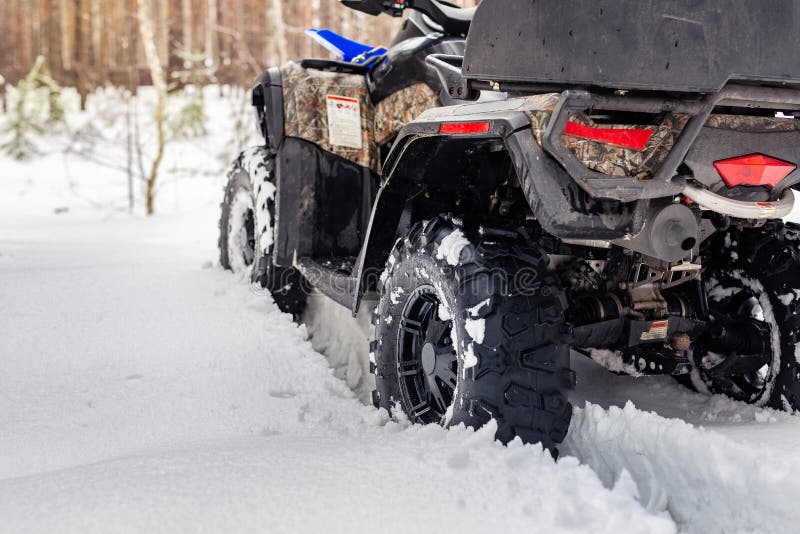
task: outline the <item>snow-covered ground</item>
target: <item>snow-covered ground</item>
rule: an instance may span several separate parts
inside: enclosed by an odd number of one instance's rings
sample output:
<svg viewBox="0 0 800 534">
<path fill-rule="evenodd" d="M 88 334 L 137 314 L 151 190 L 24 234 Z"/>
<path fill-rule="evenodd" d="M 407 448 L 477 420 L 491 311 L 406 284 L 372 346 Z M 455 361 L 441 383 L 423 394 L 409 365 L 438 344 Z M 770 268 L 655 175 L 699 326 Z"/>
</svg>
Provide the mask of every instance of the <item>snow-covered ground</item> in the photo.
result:
<svg viewBox="0 0 800 534">
<path fill-rule="evenodd" d="M 796 499 L 800 494 L 800 418 L 684 391 L 667 377 L 638 379 L 613 375 L 577 355 L 573 359 L 579 378 L 573 423 L 557 463 L 535 446 L 502 446 L 491 441 L 492 427 L 479 431 L 412 426 L 392 421 L 362 402 L 369 387 L 364 361 L 367 330 L 315 295 L 307 326 L 297 326 L 265 296 L 217 266 L 216 224 L 223 180 L 217 153 L 227 150 L 232 157 L 230 100 L 211 97 L 209 136 L 172 145 L 156 217 L 125 213 L 125 173 L 61 151 L 63 140 L 45 139 L 43 155 L 23 164 L 0 157 L 0 531 L 7 532 L 228 532 L 701 532 L 793 532 L 800 520 Z"/>
</svg>

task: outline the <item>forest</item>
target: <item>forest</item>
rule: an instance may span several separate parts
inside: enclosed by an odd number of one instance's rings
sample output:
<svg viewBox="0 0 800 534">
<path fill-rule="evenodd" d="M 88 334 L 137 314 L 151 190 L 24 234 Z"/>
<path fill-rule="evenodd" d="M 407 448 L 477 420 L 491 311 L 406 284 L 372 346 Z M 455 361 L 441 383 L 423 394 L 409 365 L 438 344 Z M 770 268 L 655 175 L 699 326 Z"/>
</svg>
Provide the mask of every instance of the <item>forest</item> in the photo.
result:
<svg viewBox="0 0 800 534">
<path fill-rule="evenodd" d="M 59 85 L 74 87 L 84 97 L 98 87 L 110 84 L 131 89 L 152 83 L 139 27 L 143 8 L 150 12 L 156 49 L 168 81 L 176 83 L 227 84 L 246 86 L 268 65 L 281 64 L 290 58 L 328 56 L 327 52 L 303 34 L 308 27 L 328 28 L 369 44 L 387 45 L 400 21 L 389 17 L 372 17 L 344 7 L 334 0 L 4 0 L 0 5 L 0 65 L 0 91 L 7 85 L 14 85 L 30 71 L 39 56 L 43 56 L 45 67 Z M 474 5 L 476 0 L 461 0 L 460 5 Z"/>
<path fill-rule="evenodd" d="M 386 16 L 374 17 L 341 6 L 337 0 L 5 0 L 0 3 L 0 108 L 6 115 L 0 138 L 0 152 L 20 161 L 42 155 L 43 135 L 63 138 L 56 151 L 77 154 L 113 169 L 125 171 L 128 209 L 133 210 L 140 183 L 147 213 L 154 213 L 158 173 L 177 140 L 203 138 L 208 132 L 209 104 L 202 87 L 227 101 L 220 111 L 232 121 L 226 129 L 237 143 L 253 134 L 245 90 L 269 66 L 304 57 L 331 57 L 329 52 L 304 34 L 309 27 L 330 29 L 370 45 L 389 45 L 401 20 Z M 121 128 L 125 147 L 124 166 L 115 159 L 88 154 L 116 137 L 104 124 Z M 85 113 L 84 122 L 74 125 L 77 109 Z M 151 92 L 143 100 L 135 97 L 143 86 Z M 103 109 L 86 109 L 92 97 Z M 460 5 L 474 5 L 475 0 L 462 0 Z"/>
</svg>

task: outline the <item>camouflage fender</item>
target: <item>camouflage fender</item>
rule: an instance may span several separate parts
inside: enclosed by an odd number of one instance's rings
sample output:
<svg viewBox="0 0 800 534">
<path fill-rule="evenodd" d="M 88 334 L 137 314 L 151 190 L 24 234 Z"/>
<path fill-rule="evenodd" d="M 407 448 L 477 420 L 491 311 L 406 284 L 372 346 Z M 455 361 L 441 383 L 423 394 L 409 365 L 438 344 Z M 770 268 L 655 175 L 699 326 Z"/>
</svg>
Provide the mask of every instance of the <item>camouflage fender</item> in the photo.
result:
<svg viewBox="0 0 800 534">
<path fill-rule="evenodd" d="M 419 83 L 400 90 L 392 94 L 377 104 L 375 108 L 375 141 L 379 146 L 394 138 L 404 125 L 417 117 L 423 112 L 439 105 L 439 100 L 435 92 L 427 84 Z"/>
<path fill-rule="evenodd" d="M 705 125 L 705 127 L 720 129 L 734 130 L 754 133 L 783 132 L 795 131 L 800 130 L 800 125 L 797 120 L 788 118 L 766 117 L 738 115 L 711 115 Z"/>
</svg>

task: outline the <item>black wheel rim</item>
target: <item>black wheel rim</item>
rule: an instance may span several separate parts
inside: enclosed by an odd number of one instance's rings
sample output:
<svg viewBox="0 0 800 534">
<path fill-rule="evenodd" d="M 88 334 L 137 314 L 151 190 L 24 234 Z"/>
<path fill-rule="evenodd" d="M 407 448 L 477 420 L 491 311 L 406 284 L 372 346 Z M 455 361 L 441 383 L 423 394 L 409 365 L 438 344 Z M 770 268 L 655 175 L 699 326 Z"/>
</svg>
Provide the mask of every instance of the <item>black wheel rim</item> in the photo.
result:
<svg viewBox="0 0 800 534">
<path fill-rule="evenodd" d="M 410 419 L 415 422 L 426 423 L 443 423 L 448 407 L 452 404 L 457 381 L 458 361 L 452 337 L 452 320 L 445 321 L 439 318 L 440 302 L 433 287 L 429 286 L 421 286 L 410 296 L 404 307 L 399 325 L 397 347 L 398 375 L 403 403 Z"/>
<path fill-rule="evenodd" d="M 248 266 L 252 265 L 254 261 L 256 244 L 255 235 L 255 223 L 253 210 L 248 210 L 244 218 L 242 252 L 244 264 Z"/>
<path fill-rule="evenodd" d="M 715 385 L 716 389 L 737 400 L 751 402 L 763 397 L 774 381 L 773 364 L 776 356 L 770 349 L 769 353 L 750 355 L 733 354 L 717 355 L 700 351 L 700 365 L 703 371 Z M 712 306 L 712 315 L 740 320 L 745 319 L 762 326 L 765 346 L 771 348 L 768 332 L 777 326 L 767 321 L 760 303 L 755 293 L 747 288 L 743 288 L 735 294 L 723 300 L 716 306 Z M 714 356 L 726 357 L 720 361 L 714 362 Z"/>
</svg>

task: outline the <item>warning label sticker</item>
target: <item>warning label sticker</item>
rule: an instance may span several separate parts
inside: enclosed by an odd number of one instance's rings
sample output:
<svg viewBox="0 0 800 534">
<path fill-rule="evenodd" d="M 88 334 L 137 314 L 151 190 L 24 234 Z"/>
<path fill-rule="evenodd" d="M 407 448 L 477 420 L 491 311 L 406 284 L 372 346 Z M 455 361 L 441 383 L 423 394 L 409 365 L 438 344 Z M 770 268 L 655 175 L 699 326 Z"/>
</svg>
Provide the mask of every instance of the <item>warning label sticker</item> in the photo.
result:
<svg viewBox="0 0 800 534">
<path fill-rule="evenodd" d="M 648 331 L 643 331 L 639 339 L 643 341 L 648 340 L 653 340 L 666 338 L 668 330 L 669 323 L 668 319 L 663 321 L 656 321 L 651 323 Z"/>
<path fill-rule="evenodd" d="M 335 145 L 358 149 L 362 149 L 362 132 L 361 127 L 360 104 L 359 99 L 333 95 L 326 95 L 327 108 L 329 141 L 331 145 Z"/>
</svg>

